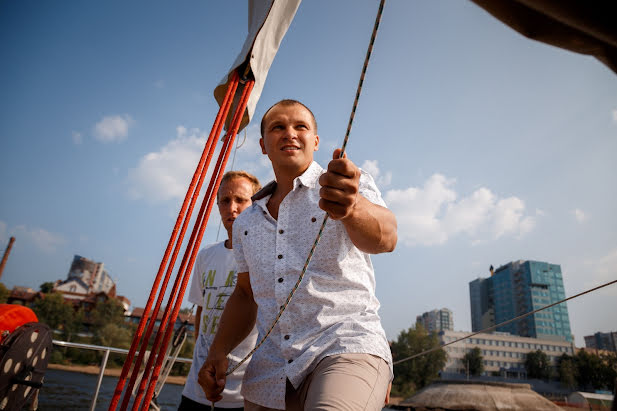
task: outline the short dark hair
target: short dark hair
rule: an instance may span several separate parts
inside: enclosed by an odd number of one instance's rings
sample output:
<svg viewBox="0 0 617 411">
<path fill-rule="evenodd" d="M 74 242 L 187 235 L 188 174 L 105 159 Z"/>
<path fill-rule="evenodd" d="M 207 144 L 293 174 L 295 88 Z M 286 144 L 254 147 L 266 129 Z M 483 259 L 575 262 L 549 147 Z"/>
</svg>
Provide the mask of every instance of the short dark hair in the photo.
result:
<svg viewBox="0 0 617 411">
<path fill-rule="evenodd" d="M 271 106 L 265 113 L 262 118 L 260 127 L 261 137 L 264 138 L 265 124 L 265 119 L 268 114 L 275 106 L 280 105 L 286 106 L 299 105 L 303 107 L 310 113 L 312 120 L 315 133 L 317 133 L 317 123 L 315 117 L 313 113 L 306 105 L 299 101 L 292 99 L 283 99 L 276 103 Z"/>
<path fill-rule="evenodd" d="M 223 186 L 223 184 L 231 180 L 238 178 L 244 178 L 248 180 L 251 184 L 252 188 L 252 196 L 256 193 L 261 189 L 261 185 L 258 179 L 253 175 L 245 171 L 241 170 L 235 171 L 229 171 L 224 174 L 222 178 L 220 183 L 219 188 Z M 217 201 L 218 199 L 218 191 L 217 193 Z"/>
</svg>

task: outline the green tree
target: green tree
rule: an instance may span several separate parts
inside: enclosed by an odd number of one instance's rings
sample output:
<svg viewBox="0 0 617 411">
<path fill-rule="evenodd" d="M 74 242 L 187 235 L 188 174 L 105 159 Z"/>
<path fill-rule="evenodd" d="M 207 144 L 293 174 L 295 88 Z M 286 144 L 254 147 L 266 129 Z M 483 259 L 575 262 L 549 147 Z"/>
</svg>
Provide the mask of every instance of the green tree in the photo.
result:
<svg viewBox="0 0 617 411">
<path fill-rule="evenodd" d="M 564 353 L 560 358 L 558 367 L 559 379 L 562 385 L 567 388 L 572 390 L 577 387 L 577 369 L 575 361 L 573 357 Z"/>
<path fill-rule="evenodd" d="M 446 362 L 446 353 L 442 348 L 435 351 L 403 362 L 394 366 L 394 379 L 392 389 L 392 394 L 400 396 L 408 396 L 427 385 L 437 378 L 438 378 L 439 372 L 444 366 Z M 394 361 L 402 359 L 419 353 L 429 349 L 438 348 L 440 344 L 436 333 L 429 335 L 423 327 L 419 324 L 414 328 L 410 328 L 401 332 L 396 341 L 391 343 L 391 349 Z"/>
<path fill-rule="evenodd" d="M 72 306 L 70 303 L 66 303 L 62 295 L 58 293 L 51 293 L 38 300 L 34 303 L 33 310 L 37 316 L 40 322 L 47 324 L 51 329 L 62 329 L 67 321 L 71 322 L 74 316 L 74 311 Z"/>
<path fill-rule="evenodd" d="M 604 388 L 605 389 L 611 391 L 617 386 L 617 353 L 612 352 L 601 356 L 600 357 L 602 361 L 601 376 Z"/>
<path fill-rule="evenodd" d="M 10 290 L 2 283 L 0 283 L 0 304 L 5 304 L 7 301 L 10 294 Z"/>
<path fill-rule="evenodd" d="M 106 325 L 111 323 L 117 325 L 124 324 L 124 309 L 121 303 L 117 300 L 113 298 L 108 299 L 97 302 L 90 314 L 90 318 L 94 327 L 94 331 L 102 328 Z"/>
<path fill-rule="evenodd" d="M 549 379 L 551 375 L 551 369 L 549 361 L 549 357 L 542 350 L 530 351 L 532 352 L 527 353 L 525 361 L 525 367 L 529 378 L 533 378 L 545 380 Z"/>
<path fill-rule="evenodd" d="M 476 347 L 469 351 L 464 355 L 462 360 L 466 372 L 470 375 L 476 376 L 481 375 L 484 370 L 483 358 L 482 353 L 480 348 Z"/>
<path fill-rule="evenodd" d="M 107 323 L 98 330 L 95 336 L 95 340 L 97 344 L 119 348 L 129 348 L 132 338 L 132 334 L 129 329 L 119 324 L 111 323 Z"/>
<path fill-rule="evenodd" d="M 45 282 L 40 285 L 40 291 L 45 294 L 52 292 L 54 287 L 54 283 L 52 282 Z"/>
<path fill-rule="evenodd" d="M 605 359 L 597 355 L 588 353 L 584 350 L 579 350 L 574 357 L 579 378 L 578 380 L 583 389 L 593 390 L 598 389 L 607 389 L 612 390 L 614 382 L 614 375 L 610 370 L 617 366 L 606 362 Z"/>
<path fill-rule="evenodd" d="M 72 313 L 72 317 L 66 319 L 63 325 L 62 329 L 62 333 L 64 340 L 70 342 L 77 333 L 82 330 L 85 316 L 83 309 L 79 308 L 77 311 L 73 310 Z"/>
</svg>

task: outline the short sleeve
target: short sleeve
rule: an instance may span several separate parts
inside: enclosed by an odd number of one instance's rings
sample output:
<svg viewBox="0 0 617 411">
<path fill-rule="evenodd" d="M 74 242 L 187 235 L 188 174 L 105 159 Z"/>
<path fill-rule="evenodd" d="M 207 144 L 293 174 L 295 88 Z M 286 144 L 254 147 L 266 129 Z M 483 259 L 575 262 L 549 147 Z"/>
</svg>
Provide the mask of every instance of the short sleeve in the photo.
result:
<svg viewBox="0 0 617 411">
<path fill-rule="evenodd" d="M 360 194 L 364 196 L 368 200 L 373 203 L 379 205 L 383 207 L 387 207 L 381 195 L 381 193 L 377 187 L 372 176 L 365 171 L 360 169 L 361 173 L 359 185 L 359 190 Z"/>
<path fill-rule="evenodd" d="M 203 258 L 203 252 L 206 251 L 202 249 L 198 254 L 194 268 L 188 297 L 188 301 L 199 306 L 203 306 L 203 291 L 202 286 L 203 282 L 202 278 L 204 269 L 202 264 Z"/>
<path fill-rule="evenodd" d="M 237 268 L 237 272 L 240 273 L 249 271 L 247 263 L 243 252 L 242 237 L 243 226 L 242 223 L 244 220 L 241 214 L 235 221 L 233 227 L 233 236 L 232 236 L 234 259 L 235 257 Z M 250 210 L 244 210 L 247 212 Z"/>
</svg>

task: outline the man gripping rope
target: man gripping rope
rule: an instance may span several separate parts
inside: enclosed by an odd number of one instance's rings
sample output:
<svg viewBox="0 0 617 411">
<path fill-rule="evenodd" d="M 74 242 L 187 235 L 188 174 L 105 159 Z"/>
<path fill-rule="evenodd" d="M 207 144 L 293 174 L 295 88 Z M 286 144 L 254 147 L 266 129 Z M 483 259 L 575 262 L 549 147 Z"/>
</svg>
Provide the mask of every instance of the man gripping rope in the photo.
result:
<svg viewBox="0 0 617 411">
<path fill-rule="evenodd" d="M 313 155 L 320 145 L 316 122 L 311 110 L 295 100 L 283 100 L 269 109 L 262 119 L 260 146 L 270 159 L 276 179 L 253 197 L 253 203 L 235 222 L 233 231 L 234 251 L 238 266 L 238 283 L 226 307 L 207 359 L 198 378 L 209 400 L 220 401 L 229 360 L 225 356 L 247 336 L 256 321 L 260 336 L 269 328 L 296 282 L 320 228 L 325 210 L 333 221 L 328 222 L 301 284 L 273 331 L 253 357 L 247 369 L 242 389 L 246 410 L 382 410 L 392 376 L 392 361 L 389 346 L 378 315 L 379 303 L 375 295 L 375 277 L 369 254 L 391 252 L 397 243 L 396 218 L 386 207 L 372 178 L 336 150 L 326 171 L 313 161 Z"/>
</svg>

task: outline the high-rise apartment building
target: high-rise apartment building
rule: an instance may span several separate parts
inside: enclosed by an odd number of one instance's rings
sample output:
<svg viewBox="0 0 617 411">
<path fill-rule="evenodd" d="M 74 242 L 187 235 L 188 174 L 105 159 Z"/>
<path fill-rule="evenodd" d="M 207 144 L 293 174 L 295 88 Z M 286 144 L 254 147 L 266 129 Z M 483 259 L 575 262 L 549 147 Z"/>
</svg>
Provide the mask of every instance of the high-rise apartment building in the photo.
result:
<svg viewBox="0 0 617 411">
<path fill-rule="evenodd" d="M 452 311 L 446 308 L 437 309 L 424 313 L 416 318 L 416 323 L 420 323 L 429 333 L 442 331 L 447 330 L 453 330 L 453 315 Z"/>
<path fill-rule="evenodd" d="M 561 269 L 559 265 L 544 262 L 519 260 L 502 266 L 491 272 L 491 276 L 487 278 L 479 278 L 469 283 L 472 324 L 472 330 L 477 331 L 498 324 L 565 298 L 565 294 Z M 497 328 L 498 331 L 520 336 L 553 340 L 572 341 L 568 311 L 566 302 L 529 316 L 521 320 Z"/>
<path fill-rule="evenodd" d="M 585 336 L 584 338 L 586 347 L 599 350 L 617 351 L 617 332 L 611 332 L 605 333 L 601 332 L 597 332 L 590 336 Z"/>
</svg>

